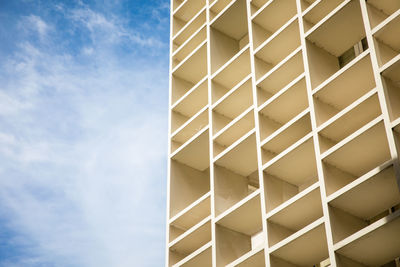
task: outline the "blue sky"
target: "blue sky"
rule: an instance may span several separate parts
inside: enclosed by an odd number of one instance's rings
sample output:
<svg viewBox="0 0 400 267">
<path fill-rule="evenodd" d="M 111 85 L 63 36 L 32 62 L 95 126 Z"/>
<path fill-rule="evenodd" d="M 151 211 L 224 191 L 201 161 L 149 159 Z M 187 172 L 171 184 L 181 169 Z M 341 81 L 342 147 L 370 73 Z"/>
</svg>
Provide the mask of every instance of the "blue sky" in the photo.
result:
<svg viewBox="0 0 400 267">
<path fill-rule="evenodd" d="M 162 266 L 164 259 L 167 133 L 169 0 L 91 0 L 47 1 L 35 0 L 0 0 L 0 266 L 10 267 L 19 266 Z"/>
</svg>

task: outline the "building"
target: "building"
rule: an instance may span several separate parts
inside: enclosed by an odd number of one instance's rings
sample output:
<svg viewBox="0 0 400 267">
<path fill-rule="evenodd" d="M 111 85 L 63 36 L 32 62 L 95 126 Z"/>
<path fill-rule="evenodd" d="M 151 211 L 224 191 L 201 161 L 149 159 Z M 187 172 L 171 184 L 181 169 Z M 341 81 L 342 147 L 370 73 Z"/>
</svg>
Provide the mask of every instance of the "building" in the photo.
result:
<svg viewBox="0 0 400 267">
<path fill-rule="evenodd" d="M 342 267 L 375 266 L 400 266 L 400 170 L 398 156 L 400 152 L 400 0 L 172 0 L 171 21 L 170 112 L 166 266 L 200 267 L 217 266 L 285 267 L 292 266 L 335 266 Z"/>
</svg>

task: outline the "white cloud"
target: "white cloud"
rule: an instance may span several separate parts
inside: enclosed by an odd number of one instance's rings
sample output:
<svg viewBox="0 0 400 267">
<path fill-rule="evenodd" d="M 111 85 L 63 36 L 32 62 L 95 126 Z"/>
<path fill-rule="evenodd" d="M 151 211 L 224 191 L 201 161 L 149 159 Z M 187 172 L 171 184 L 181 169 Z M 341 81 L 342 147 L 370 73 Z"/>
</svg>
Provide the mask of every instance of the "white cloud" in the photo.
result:
<svg viewBox="0 0 400 267">
<path fill-rule="evenodd" d="M 52 50 L 34 44 L 28 40 L 22 40 L 13 56 L 1 64 L 7 74 L 0 79 L 3 85 L 0 91 L 0 159 L 2 163 L 0 170 L 0 213 L 7 215 L 9 229 L 18 233 L 11 241 L 13 246 L 22 246 L 25 254 L 13 260 L 0 260 L 0 265 L 15 266 L 41 266 L 45 264 L 59 266 L 159 266 L 163 264 L 164 244 L 164 196 L 166 153 L 166 108 L 167 82 L 166 63 L 150 62 L 142 65 L 143 60 L 131 58 L 131 66 L 120 62 L 121 57 L 109 45 L 110 36 L 115 44 L 127 37 L 133 45 L 153 45 L 162 42 L 137 33 L 120 23 L 86 7 L 69 11 L 78 30 L 89 29 L 93 37 L 94 45 L 79 47 L 83 54 L 90 55 L 90 62 L 83 63 L 71 53 Z M 48 24 L 36 16 L 29 16 L 38 34 L 51 43 Z"/>
<path fill-rule="evenodd" d="M 81 8 L 75 9 L 68 13 L 67 14 L 72 20 L 80 24 L 85 26 L 90 32 L 92 40 L 96 42 L 103 42 L 112 43 L 121 42 L 125 40 L 143 46 L 158 47 L 163 46 L 163 43 L 156 39 L 150 36 L 147 36 L 143 33 L 124 27 L 123 23 L 116 16 L 106 17 L 103 13 L 96 12 L 89 8 L 83 5 Z"/>
<path fill-rule="evenodd" d="M 21 27 L 22 27 L 27 30 L 31 30 L 35 31 L 38 35 L 40 39 L 44 39 L 47 35 L 51 28 L 41 17 L 34 15 L 30 15 L 26 17 L 25 18 L 25 19 L 21 21 Z"/>
</svg>

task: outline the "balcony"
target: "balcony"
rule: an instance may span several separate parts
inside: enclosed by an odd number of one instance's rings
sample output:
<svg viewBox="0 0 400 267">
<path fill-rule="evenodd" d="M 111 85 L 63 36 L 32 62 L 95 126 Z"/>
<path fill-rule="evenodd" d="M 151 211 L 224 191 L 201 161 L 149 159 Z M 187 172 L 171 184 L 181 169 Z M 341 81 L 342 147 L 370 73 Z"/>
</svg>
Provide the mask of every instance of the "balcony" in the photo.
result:
<svg viewBox="0 0 400 267">
<path fill-rule="evenodd" d="M 266 207 L 267 212 L 269 212 L 302 192 L 317 182 L 318 180 L 314 146 L 312 135 L 309 134 L 303 138 L 263 165 L 264 173 L 264 183 Z"/>
<path fill-rule="evenodd" d="M 211 22 L 210 29 L 210 42 L 211 64 L 211 73 L 214 73 L 243 49 L 249 42 L 248 37 L 248 31 L 246 1 L 244 0 L 239 0 L 237 1 L 233 1 L 227 8 L 227 10 L 222 13 Z"/>
<path fill-rule="evenodd" d="M 326 123 L 359 99 L 373 90 L 376 86 L 370 57 L 368 52 L 366 51 L 352 61 L 318 86 L 313 92 L 313 97 L 315 109 L 317 125 L 318 126 Z"/>
<path fill-rule="evenodd" d="M 312 1 L 302 0 L 303 14 L 303 19 L 304 31 L 306 33 L 322 20 L 337 7 L 342 4 L 346 0 L 320 0 Z"/>
<path fill-rule="evenodd" d="M 255 51 L 255 71 L 256 79 L 258 79 L 278 64 L 296 49 L 300 46 L 300 38 L 299 27 L 297 17 L 294 17 L 286 24 L 265 41 L 261 44 L 258 47 Z"/>
<path fill-rule="evenodd" d="M 224 266 L 238 260 L 240 257 L 247 256 L 264 245 L 264 234 L 262 231 L 262 221 L 259 189 L 216 218 L 216 260 L 218 266 Z"/>
<path fill-rule="evenodd" d="M 284 25 L 292 18 L 297 14 L 296 0 L 275 0 L 266 2 L 262 7 L 261 6 L 258 10 L 252 17 L 252 21 L 253 37 L 254 48 L 256 49 L 266 40 L 270 37 Z M 258 5 L 260 5 L 262 1 L 252 1 L 253 8 Z"/>
<path fill-rule="evenodd" d="M 389 18 L 392 17 L 393 14 L 400 9 L 400 4 L 398 1 L 394 0 L 388 0 L 384 1 L 380 0 L 368 0 L 367 3 L 367 7 L 369 19 L 370 20 L 371 28 L 374 28 Z"/>
<path fill-rule="evenodd" d="M 200 10 L 206 6 L 206 0 L 185 0 L 174 10 L 172 19 L 173 23 L 173 28 L 172 26 L 173 32 L 173 36 L 174 36 L 183 29 Z"/>
<path fill-rule="evenodd" d="M 343 140 L 321 155 L 322 156 L 325 181 L 327 194 L 330 195 L 358 178 L 389 160 L 391 160 L 390 152 L 385 130 L 382 119 L 382 115 L 367 124 Z"/>
<path fill-rule="evenodd" d="M 206 43 L 203 43 L 198 47 L 172 70 L 172 93 L 171 91 L 172 104 L 178 100 L 198 84 L 208 74 L 207 69 L 207 47 Z"/>
<path fill-rule="evenodd" d="M 399 120 L 400 116 L 400 56 L 397 61 L 394 62 L 385 69 L 383 71 L 381 74 L 384 88 L 387 94 L 386 97 L 386 101 L 388 105 L 389 109 L 389 113 L 391 121 Z"/>
<path fill-rule="evenodd" d="M 365 32 L 359 1 L 346 1 L 331 12 L 308 31 L 306 35 L 306 42 L 309 65 L 312 88 L 314 89 L 342 68 L 348 61 L 350 51 L 356 55 L 360 54 L 360 50 L 366 50 L 368 46 L 365 41 L 361 41 L 365 38 Z M 342 59 L 346 59 L 345 63 Z"/>
<path fill-rule="evenodd" d="M 376 51 L 377 51 L 378 62 L 381 67 L 389 63 L 393 60 L 397 60 L 400 56 L 400 10 L 394 14 L 383 23 L 374 29 L 373 33 L 373 37 L 375 42 Z"/>
</svg>

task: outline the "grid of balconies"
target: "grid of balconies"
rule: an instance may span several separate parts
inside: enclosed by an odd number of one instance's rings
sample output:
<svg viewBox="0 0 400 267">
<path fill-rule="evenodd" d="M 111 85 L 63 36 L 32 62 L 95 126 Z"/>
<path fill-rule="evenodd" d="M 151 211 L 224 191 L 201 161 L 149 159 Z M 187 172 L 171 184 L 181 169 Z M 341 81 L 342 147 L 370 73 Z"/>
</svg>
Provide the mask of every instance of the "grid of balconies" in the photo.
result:
<svg viewBox="0 0 400 267">
<path fill-rule="evenodd" d="M 398 155 L 400 151 L 400 1 L 394 0 L 171 0 L 170 127 L 169 131 L 167 243 L 167 266 L 204 267 L 210 266 L 273 267 L 298 266 L 400 266 L 400 171 Z"/>
</svg>

